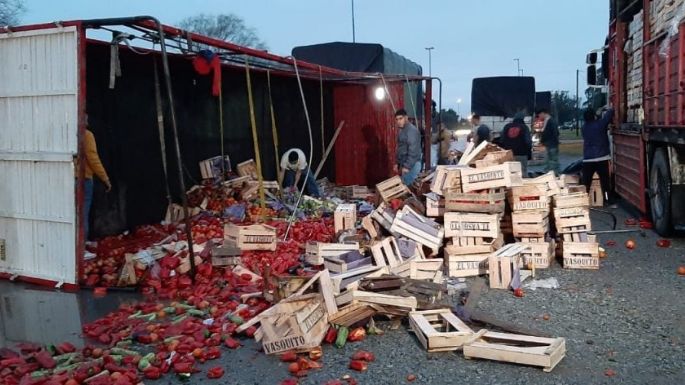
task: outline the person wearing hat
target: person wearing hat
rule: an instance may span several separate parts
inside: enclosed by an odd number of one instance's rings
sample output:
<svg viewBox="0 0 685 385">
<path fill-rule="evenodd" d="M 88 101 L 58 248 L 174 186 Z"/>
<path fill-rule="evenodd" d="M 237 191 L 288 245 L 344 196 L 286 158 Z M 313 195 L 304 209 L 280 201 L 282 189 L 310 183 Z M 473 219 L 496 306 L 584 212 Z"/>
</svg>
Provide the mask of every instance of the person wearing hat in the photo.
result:
<svg viewBox="0 0 685 385">
<path fill-rule="evenodd" d="M 502 130 L 499 140 L 499 145 L 505 149 L 511 150 L 514 156 L 515 160 L 521 163 L 523 176 L 527 178 L 527 168 L 528 160 L 532 158 L 532 139 L 530 130 L 524 121 L 524 114 L 519 112 L 514 117 L 513 121 L 505 125 Z"/>
<path fill-rule="evenodd" d="M 321 196 L 320 192 L 314 178 L 313 174 L 309 169 L 304 152 L 298 148 L 292 148 L 285 152 L 281 159 L 278 179 L 283 188 L 286 189 L 291 187 L 296 189 L 303 174 L 307 176 L 304 182 L 307 192 L 310 196 L 317 197 Z"/>
</svg>

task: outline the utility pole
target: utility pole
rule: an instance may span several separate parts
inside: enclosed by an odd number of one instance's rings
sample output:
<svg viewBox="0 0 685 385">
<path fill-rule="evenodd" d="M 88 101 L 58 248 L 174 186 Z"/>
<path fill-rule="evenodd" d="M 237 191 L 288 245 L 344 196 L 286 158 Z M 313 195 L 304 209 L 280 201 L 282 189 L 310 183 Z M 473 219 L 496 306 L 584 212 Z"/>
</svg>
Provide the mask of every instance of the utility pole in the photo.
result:
<svg viewBox="0 0 685 385">
<path fill-rule="evenodd" d="M 576 135 L 578 138 L 579 134 L 579 114 L 580 110 L 579 95 L 579 69 L 577 69 L 576 72 L 576 112 L 575 116 L 576 120 Z"/>
<path fill-rule="evenodd" d="M 523 76 L 524 70 L 522 67 L 520 70 L 520 72 L 519 76 Z"/>
<path fill-rule="evenodd" d="M 517 76 L 522 76 L 520 75 L 521 73 L 520 64 L 520 60 L 519 58 L 515 58 L 512 60 L 516 61 L 517 67 Z"/>
<path fill-rule="evenodd" d="M 357 42 L 356 41 L 355 30 L 355 15 L 354 4 L 354 0 L 351 0 L 352 26 L 353 43 Z"/>
<path fill-rule="evenodd" d="M 435 48 L 431 46 L 432 47 L 428 47 L 424 48 L 428 51 L 429 61 L 429 77 L 432 77 L 432 66 L 431 59 L 432 61 L 431 55 L 431 51 Z"/>
</svg>

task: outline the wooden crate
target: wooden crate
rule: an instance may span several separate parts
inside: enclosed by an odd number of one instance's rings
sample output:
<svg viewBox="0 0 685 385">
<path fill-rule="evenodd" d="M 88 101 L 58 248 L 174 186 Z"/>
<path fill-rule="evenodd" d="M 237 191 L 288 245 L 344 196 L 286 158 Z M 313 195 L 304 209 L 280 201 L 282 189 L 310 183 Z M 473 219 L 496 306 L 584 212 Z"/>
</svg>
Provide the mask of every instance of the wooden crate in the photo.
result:
<svg viewBox="0 0 685 385">
<path fill-rule="evenodd" d="M 276 303 L 295 294 L 300 288 L 306 284 L 310 277 L 275 274 L 265 274 L 265 283 L 262 290 L 263 297 L 268 301 L 272 303 Z"/>
<path fill-rule="evenodd" d="M 513 211 L 534 210 L 548 210 L 550 207 L 550 199 L 547 195 L 546 187 L 542 185 L 526 185 L 522 186 L 516 186 L 511 188 L 508 192 L 507 196 L 511 207 Z"/>
<path fill-rule="evenodd" d="M 482 168 L 499 165 L 509 161 L 514 161 L 513 154 L 511 150 L 501 150 L 487 153 L 483 158 L 471 163 L 477 168 Z"/>
<path fill-rule="evenodd" d="M 463 354 L 468 359 L 476 358 L 500 361 L 535 366 L 542 367 L 544 372 L 550 372 L 565 357 L 565 338 L 547 338 L 495 332 L 482 330 L 470 340 L 463 343 Z"/>
<path fill-rule="evenodd" d="M 336 297 L 336 302 L 339 307 L 350 303 L 359 302 L 374 304 L 384 306 L 390 306 L 402 308 L 411 311 L 415 310 L 417 306 L 417 301 L 415 297 L 404 297 L 373 292 L 369 292 L 360 290 L 349 290 Z"/>
<path fill-rule="evenodd" d="M 404 262 L 404 260 L 400 252 L 396 238 L 391 236 L 379 241 L 373 243 L 370 247 L 376 266 L 396 266 Z"/>
<path fill-rule="evenodd" d="M 588 212 L 586 212 L 582 215 L 555 219 L 555 225 L 558 233 L 564 241 L 581 242 L 588 242 L 588 236 L 587 232 L 591 230 L 591 223 Z"/>
<path fill-rule="evenodd" d="M 599 180 L 593 180 L 589 191 L 590 205 L 594 207 L 602 207 L 604 204 L 604 194 L 601 187 Z"/>
<path fill-rule="evenodd" d="M 554 211 L 555 222 L 557 222 L 561 219 L 564 219 L 578 217 L 589 217 L 589 208 L 580 206 L 579 207 L 555 208 Z"/>
<path fill-rule="evenodd" d="M 355 229 L 356 223 L 356 209 L 357 209 L 355 204 L 339 204 L 336 208 L 334 212 L 334 229 L 336 233 L 346 230 L 351 229 Z"/>
<path fill-rule="evenodd" d="M 420 342 L 428 352 L 451 351 L 461 348 L 466 341 L 474 334 L 472 330 L 458 318 L 454 315 L 450 309 L 437 309 L 435 310 L 417 311 L 409 313 L 409 323 L 412 330 Z"/>
<path fill-rule="evenodd" d="M 242 177 L 237 177 L 224 182 L 223 183 L 224 186 L 231 188 L 241 188 L 248 182 L 254 180 L 249 176 L 240 176 Z"/>
<path fill-rule="evenodd" d="M 431 249 L 436 250 L 442 246 L 444 234 L 444 229 L 436 222 L 419 214 L 407 206 L 404 206 L 396 215 L 391 227 L 391 231 L 402 235 L 421 244 L 426 246 Z"/>
<path fill-rule="evenodd" d="M 442 277 L 442 271 L 444 264 L 443 258 L 433 258 L 429 259 L 414 259 L 410 261 L 410 272 L 409 276 L 411 279 L 422 280 L 430 280 L 434 282 L 440 281 Z"/>
<path fill-rule="evenodd" d="M 514 237 L 544 237 L 549 231 L 549 211 L 530 211 L 526 210 L 526 211 L 513 212 L 511 216 L 512 218 L 512 228 Z"/>
<path fill-rule="evenodd" d="M 567 269 L 599 269 L 599 244 L 595 242 L 568 242 L 564 241 L 561 245 L 562 249 L 563 267 Z"/>
<path fill-rule="evenodd" d="M 497 238 L 467 237 L 453 237 L 451 244 L 446 246 L 451 248 L 450 253 L 455 255 L 459 254 L 460 255 L 488 253 L 495 251 L 504 245 L 504 238 L 501 232 Z"/>
<path fill-rule="evenodd" d="M 312 241 L 306 243 L 305 252 L 305 262 L 312 265 L 320 265 L 324 264 L 324 258 L 329 257 L 336 256 L 347 253 L 351 251 L 359 251 L 360 247 L 358 242 L 336 243 L 327 243 Z"/>
<path fill-rule="evenodd" d="M 549 172 L 540 176 L 533 178 L 523 178 L 523 185 L 535 185 L 545 191 L 546 195 L 550 197 L 557 195 L 562 192 L 559 186 L 558 180 L 553 171 L 549 171 Z"/>
<path fill-rule="evenodd" d="M 224 244 L 220 246 L 218 245 L 212 245 L 210 249 L 211 261 L 213 266 L 235 266 L 241 264 L 241 250 L 231 243 L 224 242 Z"/>
<path fill-rule="evenodd" d="M 441 165 L 437 165 L 436 169 L 430 189 L 434 193 L 444 196 L 446 190 L 461 191 L 461 171 L 464 167 L 459 166 Z"/>
<path fill-rule="evenodd" d="M 493 166 L 482 168 L 466 168 L 461 171 L 462 192 L 468 192 L 496 188 L 509 187 L 522 185 L 522 171 L 520 162 L 506 162 L 501 165 Z"/>
<path fill-rule="evenodd" d="M 231 164 L 229 156 L 225 154 L 224 159 L 223 170 L 222 167 L 222 160 L 221 156 L 216 156 L 199 162 L 199 166 L 201 174 L 202 179 L 211 179 L 218 178 L 222 176 L 222 172 L 231 172 Z"/>
<path fill-rule="evenodd" d="M 426 216 L 431 217 L 441 217 L 445 214 L 446 202 L 444 198 L 434 193 L 423 194 L 426 198 Z"/>
<path fill-rule="evenodd" d="M 450 277 L 467 277 L 483 275 L 488 273 L 488 260 L 490 253 L 460 255 L 451 253 L 450 246 L 445 248 L 444 257 L 447 269 L 447 275 Z"/>
<path fill-rule="evenodd" d="M 395 211 L 390 208 L 385 202 L 381 202 L 375 210 L 370 214 L 372 218 L 379 223 L 379 225 L 385 229 L 392 234 L 397 235 L 391 229 L 396 215 Z"/>
<path fill-rule="evenodd" d="M 503 213 L 505 210 L 505 193 L 504 189 L 489 189 L 481 192 L 460 193 L 448 190 L 445 196 L 445 212 L 451 212 L 478 213 Z"/>
<path fill-rule="evenodd" d="M 372 264 L 372 257 L 366 257 L 357 250 L 334 256 L 330 256 L 324 257 L 324 266 L 332 273 L 340 274 L 351 270 L 369 266 Z"/>
<path fill-rule="evenodd" d="M 555 255 L 555 242 L 552 240 L 545 242 L 520 242 L 528 247 L 528 248 L 520 253 L 523 260 L 524 265 L 529 267 L 531 263 L 535 269 L 545 268 L 549 268 Z"/>
<path fill-rule="evenodd" d="M 463 213 L 449 212 L 444 215 L 445 232 L 445 236 L 450 237 L 466 237 L 497 238 L 499 235 L 499 225 L 500 219 L 498 214 L 487 214 L 475 213 L 471 214 Z"/>
<path fill-rule="evenodd" d="M 560 208 L 589 207 L 590 203 L 588 194 L 583 192 L 577 193 L 556 195 L 554 198 L 554 205 L 555 209 Z"/>
<path fill-rule="evenodd" d="M 376 239 L 379 235 L 380 229 L 379 225 L 375 223 L 371 215 L 366 215 L 368 216 L 363 217 L 361 221 L 362 228 L 368 232 L 370 239 Z"/>
<path fill-rule="evenodd" d="M 565 187 L 569 185 L 576 185 L 580 184 L 580 179 L 578 175 L 564 174 L 563 174 L 559 176 L 557 180 L 557 184 L 560 188 Z"/>
<path fill-rule="evenodd" d="M 333 293 L 338 294 L 342 291 L 348 289 L 354 289 L 358 285 L 358 281 L 365 277 L 385 274 L 389 274 L 389 269 L 386 265 L 382 267 L 378 266 L 365 266 L 360 268 L 350 270 L 344 273 L 331 275 L 331 281 Z"/>
<path fill-rule="evenodd" d="M 530 271 L 523 269 L 523 261 L 520 254 L 527 249 L 527 246 L 520 243 L 514 243 L 506 245 L 494 253 L 489 256 L 488 263 L 488 271 L 490 283 L 490 288 L 503 289 L 509 289 L 512 283 L 517 284 L 511 280 L 515 277 L 517 271 L 519 272 L 520 282 L 532 275 Z"/>
<path fill-rule="evenodd" d="M 402 182 L 400 176 L 395 176 L 377 184 L 376 187 L 377 190 L 384 202 L 389 202 L 393 199 L 401 199 L 410 195 L 411 194 L 408 188 Z"/>
<path fill-rule="evenodd" d="M 258 224 L 259 225 L 240 226 L 230 223 L 225 225 L 224 232 L 225 236 L 225 240 L 242 250 L 266 250 L 275 251 L 277 244 L 277 233 L 275 228 L 270 226 Z"/>
<path fill-rule="evenodd" d="M 263 332 L 262 343 L 263 349 L 266 354 L 275 354 L 290 350 L 303 351 L 319 347 L 328 328 L 328 317 L 322 296 L 318 293 L 299 296 L 293 296 L 273 305 L 278 308 L 272 314 L 261 319 L 261 328 Z"/>
<path fill-rule="evenodd" d="M 255 161 L 252 159 L 250 159 L 240 163 L 236 166 L 237 174 L 242 177 L 244 176 L 248 176 L 255 180 L 259 180 Z"/>
</svg>

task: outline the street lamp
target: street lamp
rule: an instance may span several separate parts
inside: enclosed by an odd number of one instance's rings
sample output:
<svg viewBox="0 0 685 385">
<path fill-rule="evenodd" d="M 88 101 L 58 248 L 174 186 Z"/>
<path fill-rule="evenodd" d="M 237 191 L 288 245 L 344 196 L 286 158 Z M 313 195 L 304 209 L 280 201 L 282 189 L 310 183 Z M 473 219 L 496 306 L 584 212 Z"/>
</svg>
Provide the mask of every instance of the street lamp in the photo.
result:
<svg viewBox="0 0 685 385">
<path fill-rule="evenodd" d="M 353 43 L 357 42 L 356 41 L 355 32 L 355 17 L 354 4 L 354 0 L 351 0 L 351 4 L 352 22 L 352 27 Z"/>
<path fill-rule="evenodd" d="M 512 60 L 516 61 L 517 65 L 517 76 L 522 76 L 520 75 L 521 73 L 520 64 L 520 60 L 519 58 L 515 58 Z"/>
<path fill-rule="evenodd" d="M 459 97 L 457 100 L 457 114 L 460 121 L 461 121 L 460 109 L 460 105 L 462 101 L 461 97 L 460 99 Z"/>
<path fill-rule="evenodd" d="M 428 51 L 429 61 L 429 77 L 432 77 L 432 70 L 431 65 L 432 67 L 431 58 L 431 51 L 435 48 L 431 46 L 432 47 L 428 47 L 424 48 Z"/>
</svg>

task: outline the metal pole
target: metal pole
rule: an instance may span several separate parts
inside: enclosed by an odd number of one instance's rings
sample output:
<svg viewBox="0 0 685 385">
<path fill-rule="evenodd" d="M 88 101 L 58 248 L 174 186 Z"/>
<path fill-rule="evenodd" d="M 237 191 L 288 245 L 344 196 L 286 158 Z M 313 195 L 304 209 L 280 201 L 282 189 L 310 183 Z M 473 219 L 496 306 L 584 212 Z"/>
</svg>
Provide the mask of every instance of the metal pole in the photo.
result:
<svg viewBox="0 0 685 385">
<path fill-rule="evenodd" d="M 429 77 L 432 77 L 432 58 L 431 51 L 435 48 L 431 46 L 432 47 L 428 47 L 424 48 L 428 51 L 429 61 Z"/>
<path fill-rule="evenodd" d="M 579 113 L 580 109 L 579 102 L 579 69 L 577 69 L 576 72 L 576 111 L 575 115 L 576 121 L 576 136 L 579 136 Z"/>
<path fill-rule="evenodd" d="M 352 27 L 353 43 L 357 42 L 356 41 L 355 30 L 355 15 L 354 4 L 354 0 L 351 0 L 352 21 Z"/>
</svg>

